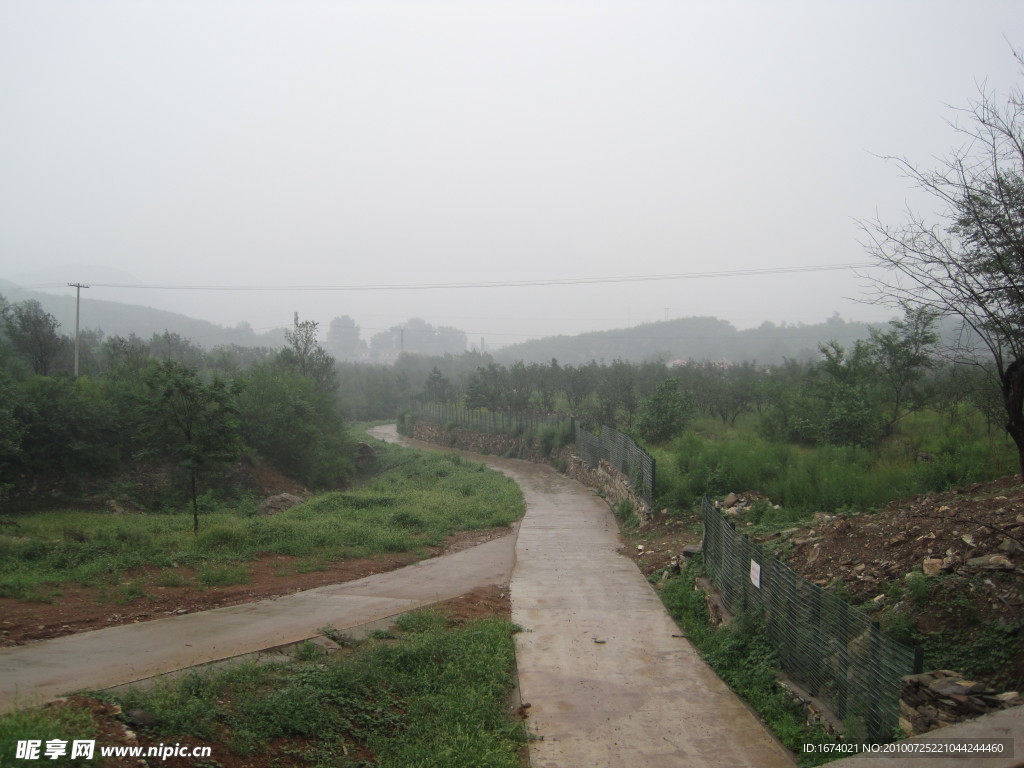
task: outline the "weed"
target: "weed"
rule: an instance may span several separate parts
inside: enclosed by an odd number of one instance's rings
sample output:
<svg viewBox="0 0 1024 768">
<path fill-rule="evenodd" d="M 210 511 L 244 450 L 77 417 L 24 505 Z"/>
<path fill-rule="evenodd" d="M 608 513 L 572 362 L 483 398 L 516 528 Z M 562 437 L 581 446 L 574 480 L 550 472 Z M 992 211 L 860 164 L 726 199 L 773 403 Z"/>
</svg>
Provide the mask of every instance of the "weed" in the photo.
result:
<svg viewBox="0 0 1024 768">
<path fill-rule="evenodd" d="M 442 615 L 424 610 L 405 623 L 415 629 L 393 643 L 365 643 L 351 653 L 326 656 L 314 652 L 312 643 L 300 645 L 290 661 L 272 665 L 241 664 L 228 669 L 199 672 L 143 690 L 132 689 L 115 698 L 123 708 L 144 708 L 156 718 L 155 732 L 174 739 L 186 735 L 225 744 L 235 754 L 271 753 L 272 757 L 300 757 L 305 765 L 355 765 L 337 759 L 350 743 L 373 753 L 380 765 L 430 765 L 515 767 L 526 736 L 523 727 L 509 718 L 504 700 L 512 686 L 514 658 L 513 625 L 493 618 L 475 621 L 461 628 L 445 628 Z"/>
<path fill-rule="evenodd" d="M 157 574 L 153 581 L 155 586 L 164 587 L 183 587 L 189 585 L 189 580 L 181 572 L 176 569 L 164 569 Z"/>
<path fill-rule="evenodd" d="M 927 602 L 931 592 L 931 585 L 927 577 L 921 572 L 917 571 L 913 571 L 905 575 L 904 582 L 907 595 L 914 604 L 919 607 L 924 606 Z"/>
<path fill-rule="evenodd" d="M 0 716 L 0 754 L 10 759 L 15 755 L 18 741 L 39 740 L 44 746 L 47 741 L 58 739 L 63 740 L 70 744 L 72 740 L 93 739 L 97 736 L 96 729 L 88 710 L 74 705 L 66 705 L 59 707 L 49 707 L 22 709 Z M 79 766 L 96 764 L 92 760 L 65 757 L 60 765 Z"/>
<path fill-rule="evenodd" d="M 249 579 L 248 568 L 243 564 L 233 565 L 208 566 L 199 570 L 199 584 L 203 587 L 210 587 L 229 586 L 248 583 Z"/>
</svg>

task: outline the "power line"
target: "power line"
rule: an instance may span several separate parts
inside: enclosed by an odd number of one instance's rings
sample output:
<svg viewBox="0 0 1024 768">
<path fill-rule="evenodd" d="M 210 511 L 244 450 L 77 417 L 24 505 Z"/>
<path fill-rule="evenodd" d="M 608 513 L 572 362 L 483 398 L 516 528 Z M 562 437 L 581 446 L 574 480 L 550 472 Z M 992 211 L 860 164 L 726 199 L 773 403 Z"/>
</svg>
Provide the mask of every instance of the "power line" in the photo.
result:
<svg viewBox="0 0 1024 768">
<path fill-rule="evenodd" d="M 788 267 L 769 267 L 738 270 L 606 277 L 589 277 L 521 280 L 517 281 L 486 281 L 455 283 L 367 284 L 333 285 L 329 284 L 303 285 L 180 284 L 141 284 L 93 283 L 91 287 L 121 289 L 146 289 L 173 290 L 278 292 L 297 291 L 368 291 L 509 288 L 568 285 L 610 284 L 733 277 L 834 271 L 858 269 L 876 266 L 873 262 L 826 265 L 811 265 Z"/>
</svg>

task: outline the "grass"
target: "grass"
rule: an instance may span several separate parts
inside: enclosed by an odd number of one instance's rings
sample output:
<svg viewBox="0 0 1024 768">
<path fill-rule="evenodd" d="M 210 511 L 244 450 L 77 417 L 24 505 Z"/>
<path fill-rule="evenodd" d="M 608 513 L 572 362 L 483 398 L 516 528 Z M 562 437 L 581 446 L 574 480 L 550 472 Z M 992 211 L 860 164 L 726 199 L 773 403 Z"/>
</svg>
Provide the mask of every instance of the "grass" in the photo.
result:
<svg viewBox="0 0 1024 768">
<path fill-rule="evenodd" d="M 40 764 L 44 761 L 20 760 L 16 758 L 18 742 L 33 740 L 41 742 L 39 758 L 45 758 L 44 750 L 47 741 L 57 739 L 67 740 L 69 748 L 72 741 L 93 739 L 97 736 L 95 724 L 89 711 L 83 707 L 67 706 L 59 708 L 51 707 L 24 709 L 0 716 L 0 765 L 30 764 Z M 66 754 L 59 763 L 65 766 L 99 765 L 98 760 L 72 759 Z M 46 764 L 59 764 L 55 760 L 44 759 Z"/>
<path fill-rule="evenodd" d="M 200 534 L 193 536 L 189 511 L 173 514 L 130 514 L 101 511 L 59 511 L 9 517 L 0 534 L 0 597 L 50 599 L 52 585 L 69 582 L 109 589 L 125 581 L 125 576 L 146 567 L 160 569 L 155 582 L 174 585 L 173 569 L 183 565 L 198 570 L 201 586 L 245 583 L 242 564 L 266 553 L 298 557 L 312 571 L 339 559 L 409 551 L 438 544 L 455 531 L 510 525 L 524 510 L 521 492 L 512 479 L 455 455 L 419 451 L 382 444 L 375 445 L 380 472 L 361 487 L 320 495 L 291 510 L 272 516 L 258 516 L 253 505 L 244 502 L 239 508 L 222 506 L 202 514 Z"/>
<path fill-rule="evenodd" d="M 162 682 L 147 690 L 133 689 L 114 698 L 125 711 L 139 707 L 152 715 L 158 723 L 145 735 L 167 742 L 189 736 L 221 746 L 239 755 L 302 756 L 309 765 L 359 766 L 359 756 L 372 753 L 378 766 L 447 766 L 516 768 L 526 734 L 522 724 L 511 718 L 506 700 L 513 685 L 515 625 L 500 619 L 480 619 L 459 627 L 450 626 L 444 616 L 429 610 L 401 616 L 394 629 L 329 656 L 312 647 L 300 647 L 290 660 L 274 664 L 240 664 L 227 669 L 195 671 L 184 677 Z"/>
<path fill-rule="evenodd" d="M 752 616 L 738 615 L 731 625 L 716 628 L 710 625 L 704 593 L 695 589 L 695 581 L 701 571 L 701 564 L 699 557 L 684 569 L 681 575 L 670 580 L 661 588 L 659 594 L 669 613 L 686 632 L 687 636 L 702 656 L 729 687 L 750 704 L 786 747 L 796 754 L 802 766 L 821 765 L 837 756 L 803 752 L 803 745 L 832 743 L 836 741 L 819 727 L 808 727 L 803 707 L 778 685 L 779 665 L 766 631 Z"/>
<path fill-rule="evenodd" d="M 687 508 L 702 496 L 721 496 L 731 492 L 759 491 L 784 508 L 767 514 L 766 523 L 786 524 L 815 511 L 837 512 L 879 508 L 895 498 L 993 479 L 1017 471 L 1015 447 L 1004 435 L 991 435 L 978 420 L 965 419 L 951 423 L 934 413 L 921 412 L 907 416 L 893 435 L 875 448 L 824 445 L 811 447 L 771 441 L 759 436 L 754 419 L 741 420 L 735 428 L 710 420 L 698 420 L 692 430 L 669 445 L 652 450 L 658 465 L 656 494 L 660 505 Z"/>
</svg>

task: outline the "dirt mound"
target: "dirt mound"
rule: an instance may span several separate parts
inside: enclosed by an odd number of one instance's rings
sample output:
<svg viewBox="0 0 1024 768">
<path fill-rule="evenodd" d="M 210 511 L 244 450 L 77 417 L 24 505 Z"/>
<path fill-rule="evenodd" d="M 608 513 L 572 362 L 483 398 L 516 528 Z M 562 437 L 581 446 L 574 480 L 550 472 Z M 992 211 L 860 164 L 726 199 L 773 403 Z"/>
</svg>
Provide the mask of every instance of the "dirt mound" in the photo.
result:
<svg viewBox="0 0 1024 768">
<path fill-rule="evenodd" d="M 877 513 L 838 517 L 818 516 L 815 526 L 792 532 L 787 537 L 792 546 L 785 559 L 803 578 L 824 585 L 840 582 L 856 603 L 877 597 L 887 582 L 917 571 L 930 575 L 955 574 L 970 578 L 999 576 L 997 585 L 992 589 L 995 614 L 1019 617 L 1024 573 L 1024 489 L 1010 477 L 996 482 L 976 485 L 944 493 L 920 495 L 893 502 Z"/>
</svg>

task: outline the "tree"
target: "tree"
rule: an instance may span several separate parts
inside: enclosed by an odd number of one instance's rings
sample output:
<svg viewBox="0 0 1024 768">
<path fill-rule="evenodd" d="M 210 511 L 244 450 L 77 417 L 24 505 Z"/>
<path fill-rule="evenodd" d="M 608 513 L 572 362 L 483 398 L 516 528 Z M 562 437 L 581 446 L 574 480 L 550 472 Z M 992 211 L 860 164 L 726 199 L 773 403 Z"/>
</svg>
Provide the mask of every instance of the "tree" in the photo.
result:
<svg viewBox="0 0 1024 768">
<path fill-rule="evenodd" d="M 671 377 L 660 384 L 653 395 L 640 404 L 637 422 L 637 429 L 642 438 L 652 443 L 661 443 L 674 437 L 682 432 L 691 418 L 695 409 L 693 396 L 679 388 L 679 380 Z"/>
<path fill-rule="evenodd" d="M 333 358 L 323 350 L 318 341 L 318 323 L 314 321 L 300 321 L 296 312 L 293 330 L 286 330 L 285 335 L 289 346 L 281 351 L 280 359 L 287 366 L 292 367 L 302 375 L 312 380 L 318 392 L 324 393 L 336 390 L 337 382 Z"/>
<path fill-rule="evenodd" d="M 451 381 L 444 376 L 438 367 L 434 367 L 428 377 L 425 383 L 425 394 L 428 401 L 445 404 L 454 401 L 456 397 L 455 389 Z"/>
<path fill-rule="evenodd" d="M 12 306 L 7 324 L 7 332 L 13 346 L 29 365 L 33 373 L 44 376 L 49 375 L 65 341 L 57 332 L 60 324 L 51 314 L 45 312 L 37 301 L 29 300 Z"/>
<path fill-rule="evenodd" d="M 187 474 L 194 519 L 194 533 L 199 534 L 199 520 L 197 488 L 199 476 L 233 459 L 237 454 L 239 447 L 236 400 L 237 390 L 218 376 L 206 384 L 194 369 L 173 361 L 154 364 L 146 373 L 147 396 L 143 404 L 148 431 L 155 445 L 161 445 Z"/>
<path fill-rule="evenodd" d="M 879 380 L 888 393 L 891 404 L 891 411 L 886 428 L 888 433 L 902 416 L 901 412 L 909 402 L 912 406 L 920 404 L 921 396 L 918 385 L 925 372 L 935 364 L 934 349 L 939 341 L 939 336 L 933 329 L 937 318 L 934 313 L 923 307 L 905 309 L 904 320 L 890 320 L 888 332 L 873 328 L 870 332 L 869 350 L 876 364 Z"/>
<path fill-rule="evenodd" d="M 877 301 L 956 317 L 987 352 L 980 357 L 974 349 L 960 350 L 960 359 L 982 365 L 984 356 L 993 361 L 1006 417 L 1005 429 L 1016 444 L 1024 482 L 1024 92 L 1016 87 L 1003 103 L 982 86 L 976 99 L 957 114 L 966 120 L 953 126 L 964 142 L 933 169 L 920 168 L 904 157 L 891 158 L 908 179 L 931 196 L 942 210 L 935 225 L 911 212 L 903 224 L 888 225 L 877 219 L 860 224 L 867 237 L 866 247 L 885 273 L 872 279 Z"/>
</svg>

